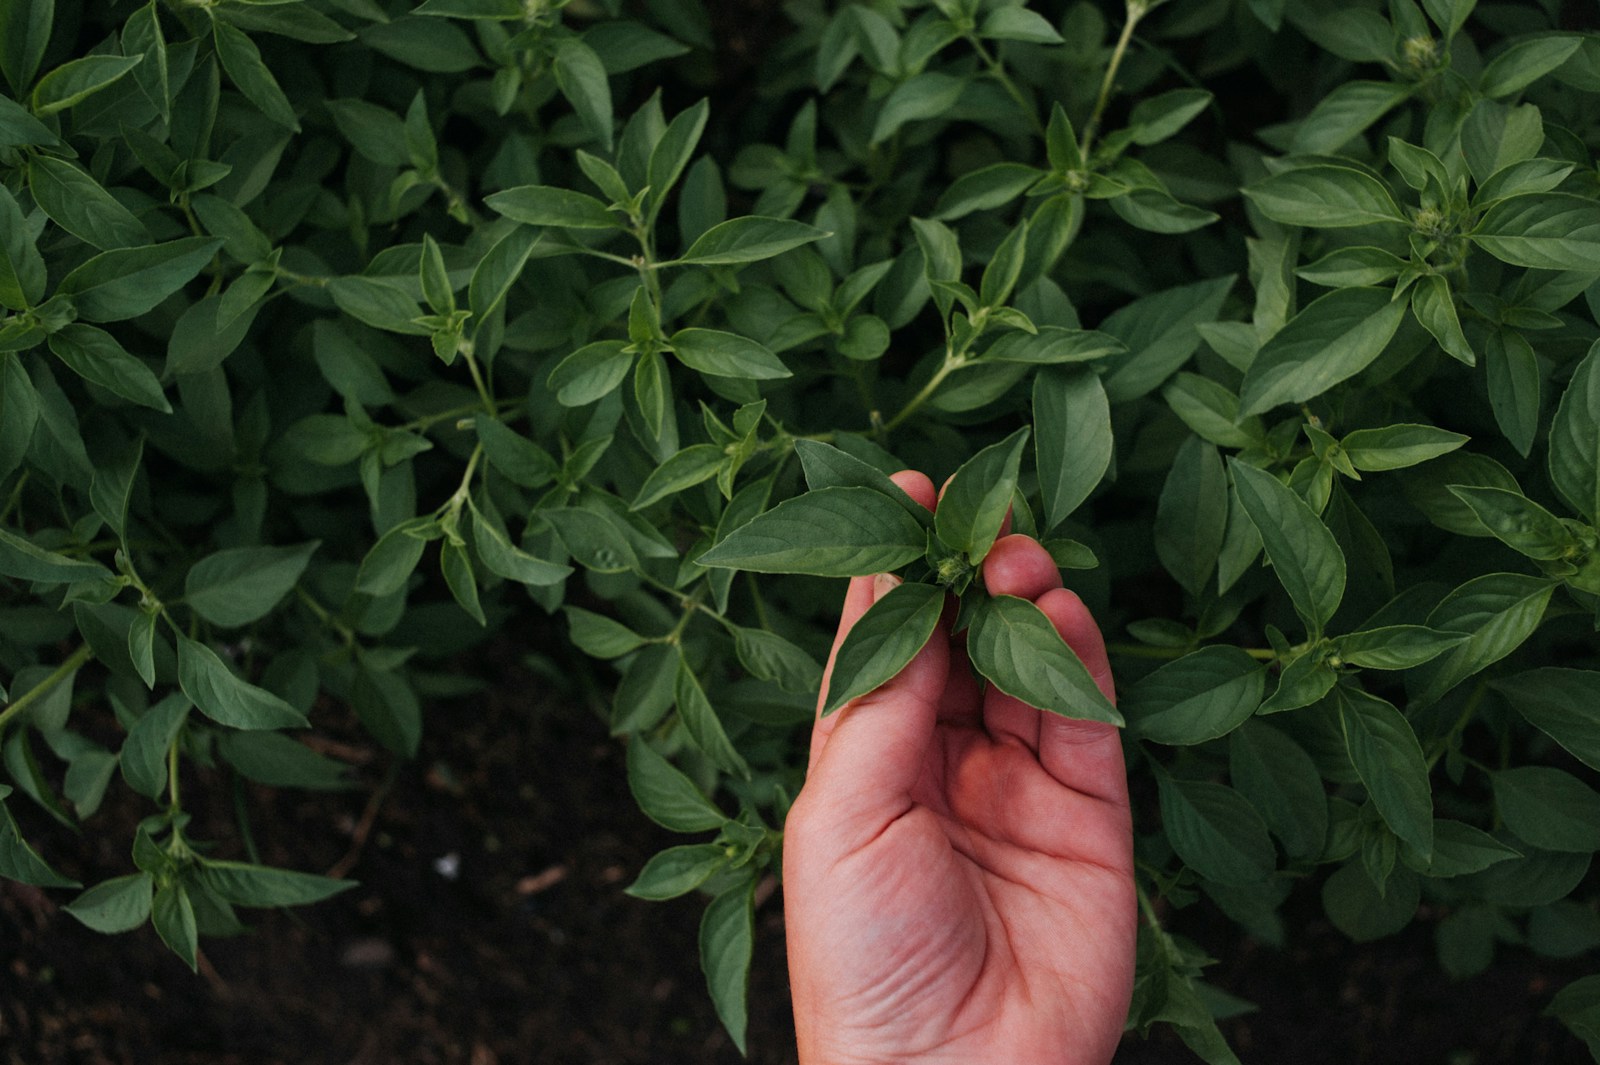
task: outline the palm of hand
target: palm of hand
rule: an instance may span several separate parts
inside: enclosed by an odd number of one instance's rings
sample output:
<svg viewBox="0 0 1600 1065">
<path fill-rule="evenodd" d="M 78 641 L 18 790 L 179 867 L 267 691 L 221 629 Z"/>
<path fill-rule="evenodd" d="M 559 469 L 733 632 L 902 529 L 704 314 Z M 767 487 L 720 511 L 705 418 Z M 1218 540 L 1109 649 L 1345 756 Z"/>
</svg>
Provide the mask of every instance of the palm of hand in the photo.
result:
<svg viewBox="0 0 1600 1065">
<path fill-rule="evenodd" d="M 803 1063 L 918 1061 L 1037 1063 L 1106 1062 L 1116 1046 L 1131 993 L 1135 912 L 1129 818 L 1120 744 L 1112 727 L 1051 717 L 992 691 L 983 694 L 943 625 L 928 646 L 893 682 L 816 726 L 809 780 L 787 823 L 784 866 L 791 979 Z M 1000 543 L 985 566 L 989 589 L 1036 599 L 1109 692 L 1109 674 L 1098 634 L 1076 596 L 1059 589 L 1059 574 L 1034 542 L 1014 536 Z M 876 597 L 871 579 L 857 579 L 846 601 L 841 634 Z"/>
</svg>

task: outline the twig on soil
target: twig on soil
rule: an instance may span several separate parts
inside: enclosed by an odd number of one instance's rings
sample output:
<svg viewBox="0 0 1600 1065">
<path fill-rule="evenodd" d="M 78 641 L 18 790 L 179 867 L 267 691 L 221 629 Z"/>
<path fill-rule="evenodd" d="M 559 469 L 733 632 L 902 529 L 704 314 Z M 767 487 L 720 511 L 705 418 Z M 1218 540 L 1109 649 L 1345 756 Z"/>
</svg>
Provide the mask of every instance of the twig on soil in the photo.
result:
<svg viewBox="0 0 1600 1065">
<path fill-rule="evenodd" d="M 326 877 L 333 879 L 343 879 L 352 870 L 359 859 L 373 828 L 378 813 L 398 773 L 398 763 L 392 762 L 381 784 L 373 791 L 352 833 L 352 845 L 348 852 L 326 872 Z"/>
</svg>

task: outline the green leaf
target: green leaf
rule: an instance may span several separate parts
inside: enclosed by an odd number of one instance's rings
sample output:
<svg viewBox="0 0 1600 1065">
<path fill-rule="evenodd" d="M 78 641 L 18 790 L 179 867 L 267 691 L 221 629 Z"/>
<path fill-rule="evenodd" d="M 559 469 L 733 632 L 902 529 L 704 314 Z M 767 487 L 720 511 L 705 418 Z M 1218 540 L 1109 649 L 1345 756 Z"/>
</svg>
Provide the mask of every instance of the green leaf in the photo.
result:
<svg viewBox="0 0 1600 1065">
<path fill-rule="evenodd" d="M 0 877 L 40 887 L 74 888 L 81 887 L 80 883 L 63 876 L 50 867 L 22 837 L 10 810 L 0 800 Z"/>
<path fill-rule="evenodd" d="M 1062 43 L 1063 38 L 1044 16 L 1021 5 L 1012 6 L 1008 5 L 995 8 L 989 12 L 978 29 L 979 36 L 987 39 L 1015 40 L 1048 45 Z"/>
<path fill-rule="evenodd" d="M 1462 822 L 1444 819 L 1434 819 L 1434 849 L 1430 860 L 1422 861 L 1403 846 L 1402 854 L 1417 871 L 1434 878 L 1445 878 L 1477 872 L 1504 860 L 1521 857 L 1520 853 L 1489 834 Z"/>
<path fill-rule="evenodd" d="M 1043 175 L 1037 168 L 1014 162 L 1002 162 L 970 171 L 955 180 L 942 192 L 933 217 L 947 221 L 955 220 L 977 211 L 1002 207 L 1016 200 Z"/>
<path fill-rule="evenodd" d="M 595 341 L 578 349 L 564 359 L 551 371 L 547 383 L 549 388 L 556 392 L 558 401 L 564 406 L 574 407 L 596 402 L 616 390 L 634 366 L 635 358 L 622 340 Z"/>
<path fill-rule="evenodd" d="M 1032 406 L 1035 431 L 1035 455 L 1044 507 L 1044 529 L 1055 529 L 1084 501 L 1100 482 L 1110 465 L 1114 444 L 1109 402 L 1099 377 L 1084 366 L 1043 368 L 1035 378 Z"/>
<path fill-rule="evenodd" d="M 719 894 L 707 908 L 701 922 L 699 933 L 700 961 L 716 1011 L 734 1044 L 742 1055 L 746 1052 L 747 1006 L 748 979 L 754 944 L 754 901 L 755 881 L 754 877 Z"/>
<path fill-rule="evenodd" d="M 1038 364 L 1078 363 L 1123 354 L 1127 349 L 1121 341 L 1102 332 L 1045 325 L 1034 333 L 1012 332 L 1004 335 L 983 354 L 984 360 Z"/>
<path fill-rule="evenodd" d="M 785 251 L 822 239 L 830 234 L 822 230 L 793 220 L 752 216 L 732 219 L 714 226 L 698 237 L 676 264 L 721 265 L 746 263 L 773 258 Z"/>
<path fill-rule="evenodd" d="M 1556 516 L 1517 492 L 1499 488 L 1451 485 L 1449 491 L 1473 510 L 1479 520 L 1494 536 L 1523 555 L 1533 559 L 1552 560 L 1572 555 L 1581 549 L 1578 539 Z"/>
<path fill-rule="evenodd" d="M 1335 152 L 1417 91 L 1416 84 L 1356 80 L 1340 85 L 1321 99 L 1294 131 L 1290 149 L 1297 154 L 1325 154 Z"/>
<path fill-rule="evenodd" d="M 494 469 L 513 483 L 525 488 L 536 489 L 545 486 L 557 476 L 560 467 L 544 448 L 516 432 L 499 419 L 480 415 L 475 420 L 479 441 L 483 445 L 485 456 Z"/>
<path fill-rule="evenodd" d="M 324 100 L 323 104 L 343 136 L 360 155 L 382 166 L 405 167 L 411 160 L 406 149 L 404 125 L 400 117 L 391 110 L 357 98 Z"/>
<path fill-rule="evenodd" d="M 810 654 L 778 634 L 764 630 L 740 627 L 734 632 L 736 655 L 741 665 L 754 677 L 775 683 L 785 691 L 809 695 L 818 692 L 822 681 L 822 668 Z"/>
<path fill-rule="evenodd" d="M 1319 285 L 1338 288 L 1378 285 L 1396 278 L 1406 267 L 1406 262 L 1391 252 L 1375 247 L 1357 246 L 1335 249 L 1316 261 L 1295 271 L 1300 277 Z"/>
<path fill-rule="evenodd" d="M 968 630 L 968 651 L 975 669 L 999 690 L 1031 706 L 1069 718 L 1101 721 L 1121 726 L 1124 719 L 1097 686 L 1089 672 L 1042 611 L 1030 601 L 1010 596 L 996 596 L 982 601 Z"/>
<path fill-rule="evenodd" d="M 1024 426 L 1001 441 L 983 449 L 956 470 L 946 485 L 935 514 L 935 531 L 939 540 L 951 550 L 965 554 L 972 565 L 977 566 L 988 553 L 999 533 L 1012 502 L 1024 447 L 1030 431 Z"/>
<path fill-rule="evenodd" d="M 1337 929 L 1357 942 L 1365 942 L 1386 937 L 1404 928 L 1415 915 L 1420 899 L 1420 882 L 1408 869 L 1400 868 L 1393 872 L 1384 891 L 1380 892 L 1358 861 L 1351 861 L 1335 871 L 1323 884 L 1322 899 L 1325 912 Z"/>
<path fill-rule="evenodd" d="M 1357 469 L 1364 472 L 1384 471 L 1403 468 L 1419 464 L 1453 451 L 1466 443 L 1469 437 L 1432 426 L 1417 424 L 1400 424 L 1380 428 L 1357 430 L 1346 435 L 1340 443 L 1346 456 Z"/>
<path fill-rule="evenodd" d="M 114 249 L 95 256 L 65 276 L 57 287 L 57 294 L 70 297 L 81 318 L 97 322 L 119 321 L 146 313 L 197 275 L 222 245 L 222 241 L 214 238 L 191 237 L 144 247 Z"/>
<path fill-rule="evenodd" d="M 1600 672 L 1560 667 L 1542 667 L 1489 683 L 1526 720 L 1555 741 L 1590 768 L 1600 770 L 1600 724 L 1592 710 L 1600 696 Z"/>
<path fill-rule="evenodd" d="M 494 244 L 475 267 L 469 282 L 468 298 L 473 334 L 484 328 L 486 321 L 503 303 L 522 272 L 528 259 L 542 236 L 542 232 L 520 227 L 513 230 Z"/>
<path fill-rule="evenodd" d="M 1600 849 L 1600 793 L 1569 773 L 1552 767 L 1530 765 L 1510 768 L 1490 774 L 1497 810 L 1507 827 L 1534 847 L 1562 852 L 1591 853 Z"/>
<path fill-rule="evenodd" d="M 1181 371 L 1173 377 L 1162 390 L 1162 395 L 1173 412 L 1199 437 L 1217 446 L 1240 448 L 1249 447 L 1264 438 L 1265 430 L 1259 418 L 1240 419 L 1238 397 L 1225 386 L 1207 377 Z"/>
<path fill-rule="evenodd" d="M 620 227 L 620 219 L 610 211 L 604 203 L 588 195 L 557 187 L 537 185 L 528 185 L 509 189 L 489 195 L 485 201 L 492 209 L 513 220 L 527 225 L 548 226 L 571 229 L 615 229 Z"/>
<path fill-rule="evenodd" d="M 1179 780 L 1159 769 L 1157 773 L 1162 821 L 1169 842 L 1181 861 L 1203 877 L 1220 884 L 1245 885 L 1264 881 L 1276 868 L 1277 856 L 1265 823 L 1249 801 L 1231 787 L 1205 781 Z"/>
<path fill-rule="evenodd" d="M 198 946 L 198 934 L 194 909 L 183 881 L 176 880 L 164 884 L 156 891 L 152 908 L 152 921 L 158 934 L 167 947 L 190 967 L 192 971 L 197 971 L 196 953 Z"/>
<path fill-rule="evenodd" d="M 605 68 L 592 48 L 576 37 L 561 37 L 554 41 L 554 74 L 559 87 L 592 135 L 598 139 L 607 152 L 613 146 L 613 103 Z"/>
<path fill-rule="evenodd" d="M 58 584 L 111 579 L 111 573 L 99 564 L 91 561 L 76 559 L 43 549 L 4 529 L 0 529 L 0 575 L 22 580 L 51 584 Z"/>
<path fill-rule="evenodd" d="M 727 819 L 690 778 L 674 767 L 637 734 L 627 745 L 627 771 L 629 788 L 640 808 L 650 819 L 673 832 L 691 833 L 721 828 Z"/>
<path fill-rule="evenodd" d="M 212 26 L 217 55 L 229 78 L 245 97 L 270 120 L 295 132 L 300 129 L 297 115 L 278 82 L 262 60 L 259 50 L 245 33 L 230 23 L 220 19 L 212 19 Z"/>
<path fill-rule="evenodd" d="M 1339 606 L 1345 589 L 1346 569 L 1344 557 L 1332 534 L 1301 497 L 1270 474 L 1230 458 L 1229 467 L 1240 503 L 1260 534 L 1269 561 L 1312 635 L 1320 634 Z"/>
<path fill-rule="evenodd" d="M 441 545 L 440 556 L 441 571 L 454 599 L 469 616 L 481 626 L 487 626 L 487 620 L 481 605 L 476 575 L 469 555 L 464 547 L 447 540 Z"/>
<path fill-rule="evenodd" d="M 1267 217 L 1284 224 L 1320 228 L 1331 228 L 1388 223 L 1404 224 L 1406 220 L 1387 187 L 1371 176 L 1354 168 L 1326 165 L 1313 165 L 1280 172 L 1242 191 Z"/>
<path fill-rule="evenodd" d="M 1537 628 L 1557 581 L 1513 573 L 1493 573 L 1469 580 L 1448 594 L 1429 615 L 1426 623 L 1431 629 L 1467 633 L 1468 641 L 1406 674 L 1413 708 L 1436 701 L 1462 680 L 1510 654 Z"/>
<path fill-rule="evenodd" d="M 1131 109 L 1128 126 L 1133 143 L 1147 146 L 1166 140 L 1180 131 L 1211 104 L 1214 98 L 1212 94 L 1204 90 L 1191 88 L 1174 90 L 1140 100 Z"/>
<path fill-rule="evenodd" d="M 1355 288 L 1332 291 L 1311 303 L 1262 346 L 1246 373 L 1240 392 L 1242 415 L 1260 414 L 1282 403 L 1298 403 L 1320 395 L 1365 368 L 1383 351 L 1403 319 L 1407 303 L 1391 299 L 1388 292 L 1373 288 Z"/>
<path fill-rule="evenodd" d="M 1423 626 L 1402 624 L 1382 626 L 1338 637 L 1334 645 L 1336 654 L 1345 663 L 1359 667 L 1388 670 L 1407 670 L 1426 663 L 1465 641 L 1467 637 L 1461 633 L 1440 632 Z"/>
<path fill-rule="evenodd" d="M 894 500 L 870 488 L 841 486 L 821 489 L 790 499 L 734 530 L 699 558 L 701 565 L 774 573 L 800 573 L 821 576 L 861 576 L 890 571 L 922 557 L 927 546 L 923 526 Z"/>
<path fill-rule="evenodd" d="M 207 621 L 225 628 L 242 626 L 263 618 L 292 590 L 305 570 L 320 541 L 290 547 L 257 547 L 228 549 L 211 554 L 194 565 L 185 578 L 184 601 Z"/>
<path fill-rule="evenodd" d="M 940 71 L 927 71 L 915 75 L 895 86 L 878 109 L 869 144 L 876 145 L 893 135 L 909 122 L 939 118 L 956 105 L 966 88 L 965 79 Z"/>
<path fill-rule="evenodd" d="M 669 458 L 650 473 L 629 506 L 633 510 L 641 510 L 653 504 L 717 476 L 717 472 L 728 462 L 728 454 L 716 445 L 691 445 Z"/>
<path fill-rule="evenodd" d="M 1154 546 L 1161 563 L 1190 595 L 1199 596 L 1214 572 L 1223 545 L 1229 500 L 1228 483 L 1221 458 L 1213 445 L 1190 435 L 1180 447 L 1160 494 L 1154 528 Z"/>
<path fill-rule="evenodd" d="M 48 341 L 51 352 L 82 378 L 130 401 L 169 414 L 172 409 L 155 374 L 141 361 L 126 351 L 109 333 L 95 327 L 73 322 L 50 336 Z"/>
<path fill-rule="evenodd" d="M 323 900 L 358 886 L 356 882 L 294 871 L 232 861 L 205 859 L 200 866 L 199 882 L 229 903 L 252 907 L 276 907 L 308 904 Z"/>
<path fill-rule="evenodd" d="M 568 621 L 569 637 L 580 650 L 593 658 L 608 659 L 620 657 L 645 644 L 648 640 L 614 619 L 586 610 L 568 605 L 563 609 Z"/>
<path fill-rule="evenodd" d="M 443 534 L 432 518 L 420 517 L 399 523 L 381 536 L 362 560 L 354 586 L 359 593 L 375 597 L 386 597 L 402 590 L 421 559 L 427 542 Z"/>
<path fill-rule="evenodd" d="M 272 787 L 295 788 L 318 790 L 340 790 L 350 786 L 345 765 L 312 750 L 304 744 L 280 732 L 228 732 L 217 735 L 217 753 L 246 779 Z M 354 690 L 361 690 L 359 682 Z"/>
<path fill-rule="evenodd" d="M 0 186 L 0 305 L 13 310 L 24 310 L 43 299 L 47 278 L 44 262 L 27 228 L 19 205 L 8 189 Z"/>
<path fill-rule="evenodd" d="M 1494 257 L 1513 265 L 1542 269 L 1600 272 L 1600 201 L 1565 193 L 1550 192 L 1501 200 L 1490 207 L 1469 235 L 1472 241 Z"/>
<path fill-rule="evenodd" d="M 159 799 L 168 782 L 168 754 L 187 718 L 192 702 L 180 693 L 173 693 L 152 706 L 130 728 L 121 748 L 119 762 L 124 780 L 138 793 L 154 800 Z"/>
<path fill-rule="evenodd" d="M 709 112 L 709 100 L 702 99 L 675 116 L 651 152 L 648 170 L 648 181 L 654 206 L 652 214 L 659 211 L 688 164 L 705 128 Z"/>
<path fill-rule="evenodd" d="M 29 189 L 35 201 L 50 219 L 76 237 L 97 248 L 110 249 L 147 245 L 150 237 L 143 224 L 125 207 L 83 170 L 71 163 L 46 155 L 34 155 L 28 162 Z"/>
<path fill-rule="evenodd" d="M 1394 706 L 1361 690 L 1343 686 L 1337 689 L 1339 718 L 1350 758 L 1374 805 L 1394 834 L 1425 857 L 1431 854 L 1433 845 L 1433 799 L 1423 752 L 1411 725 Z"/>
<path fill-rule="evenodd" d="M 64 63 L 40 79 L 34 88 L 32 96 L 32 111 L 41 117 L 67 109 L 118 81 L 143 61 L 144 56 L 90 55 Z"/>
<path fill-rule="evenodd" d="M 1430 275 L 1420 279 L 1412 288 L 1411 307 L 1418 320 L 1450 356 L 1469 366 L 1476 365 L 1476 356 L 1462 330 L 1454 301 L 1448 284 L 1442 276 Z"/>
<path fill-rule="evenodd" d="M 532 587 L 545 587 L 559 584 L 574 572 L 572 567 L 538 558 L 524 551 L 511 541 L 496 513 L 486 513 L 469 497 L 470 528 L 477 557 L 484 567 L 496 576 Z"/>
<path fill-rule="evenodd" d="M 1490 400 L 1497 423 L 1510 444 L 1524 457 L 1530 452 L 1539 424 L 1541 373 L 1533 348 L 1521 334 L 1501 327 L 1490 334 L 1486 354 L 1486 374 Z"/>
<path fill-rule="evenodd" d="M 142 872 L 104 881 L 86 890 L 62 908 L 92 930 L 105 934 L 115 934 L 129 931 L 144 924 L 151 916 L 154 881 L 149 873 Z"/>
<path fill-rule="evenodd" d="M 675 898 L 694 890 L 727 865 L 728 859 L 722 847 L 714 844 L 694 844 L 670 847 L 652 856 L 631 885 L 624 889 L 624 893 L 636 898 L 659 901 Z"/>
<path fill-rule="evenodd" d="M 363 666 L 357 669 L 350 693 L 350 698 L 365 730 L 391 751 L 407 759 L 415 757 L 421 734 L 421 708 L 415 692 L 404 677 L 394 672 L 380 671 Z"/>
<path fill-rule="evenodd" d="M 55 0 L 11 0 L 0 5 L 0 67 L 17 98 L 22 98 L 33 79 L 49 42 L 54 20 Z"/>
<path fill-rule="evenodd" d="M 1600 452 L 1594 444 L 1600 437 L 1600 342 L 1596 342 L 1575 370 L 1550 425 L 1548 465 L 1551 483 L 1559 496 L 1573 511 L 1591 522 L 1600 522 Z"/>
<path fill-rule="evenodd" d="M 874 690 L 900 673 L 930 639 L 938 622 L 945 600 L 942 587 L 930 584 L 902 583 L 891 589 L 858 619 L 840 646 L 825 695 L 823 715 L 831 714 L 851 700 Z"/>
<path fill-rule="evenodd" d="M 795 452 L 800 458 L 808 487 L 813 490 L 831 487 L 860 487 L 869 488 L 893 499 L 925 527 L 932 527 L 934 517 L 926 508 L 914 500 L 878 468 L 834 446 L 818 441 L 801 438 L 794 441 Z"/>
<path fill-rule="evenodd" d="M 703 373 L 754 380 L 770 380 L 791 377 L 792 373 L 777 356 L 757 341 L 732 333 L 697 327 L 683 329 L 673 334 L 668 342 L 678 359 L 691 368 Z"/>
<path fill-rule="evenodd" d="M 1265 681 L 1265 669 L 1240 649 L 1232 647 L 1215 646 L 1203 648 L 1164 665 L 1137 681 L 1125 694 L 1120 705 L 1134 734 L 1153 742 L 1174 746 L 1194 745 L 1227 735 L 1253 715 L 1261 702 Z"/>
<path fill-rule="evenodd" d="M 201 712 L 217 723 L 245 730 L 305 727 L 309 724 L 303 714 L 282 699 L 237 677 L 208 646 L 179 634 L 178 641 L 178 680 L 181 689 Z"/>
<path fill-rule="evenodd" d="M 1136 300 L 1112 313 L 1101 324 L 1099 329 L 1125 343 L 1129 354 L 1114 361 L 1104 383 L 1108 399 L 1115 404 L 1137 398 L 1157 388 L 1192 355 L 1202 339 L 1196 325 L 1214 321 L 1236 277 L 1229 275 L 1165 290 Z"/>
<path fill-rule="evenodd" d="M 1566 62 L 1585 40 L 1576 34 L 1543 36 L 1516 41 L 1493 59 L 1484 69 L 1479 81 L 1479 91 L 1490 99 L 1508 96 L 1520 91 Z"/>
<path fill-rule="evenodd" d="M 1234 786 L 1253 806 L 1292 857 L 1303 858 L 1320 854 L 1324 844 L 1328 821 L 1328 804 L 1323 782 L 1313 760 L 1297 742 L 1273 727 L 1248 720 L 1229 734 L 1229 773 Z"/>
<path fill-rule="evenodd" d="M 695 746 L 719 769 L 747 780 L 751 777 L 749 766 L 730 741 L 720 718 L 711 703 L 687 659 L 680 654 L 679 668 L 676 683 L 676 703 L 681 722 Z"/>
</svg>

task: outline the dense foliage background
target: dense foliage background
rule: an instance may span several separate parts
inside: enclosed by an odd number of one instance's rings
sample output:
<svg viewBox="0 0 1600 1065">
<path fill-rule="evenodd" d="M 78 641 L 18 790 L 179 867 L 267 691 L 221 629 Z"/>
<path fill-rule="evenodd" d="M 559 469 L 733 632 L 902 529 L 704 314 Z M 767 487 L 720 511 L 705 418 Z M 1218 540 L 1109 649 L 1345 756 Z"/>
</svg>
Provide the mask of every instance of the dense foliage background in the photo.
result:
<svg viewBox="0 0 1600 1065">
<path fill-rule="evenodd" d="M 1215 1024 L 1247 1005 L 1203 984 L 1206 956 L 1179 932 L 1193 913 L 1222 914 L 1257 941 L 1292 942 L 1281 908 L 1310 894 L 1352 940 L 1390 936 L 1424 915 L 1446 976 L 1479 973 L 1505 951 L 1576 957 L 1600 944 L 1590 859 L 1600 844 L 1600 687 L 1594 631 L 1600 622 L 1600 326 L 1600 45 L 1575 5 L 1236 0 L 1106 3 L 644 3 L 518 0 L 204 0 L 150 4 L 0 0 L 0 734 L 0 876 L 61 891 L 81 922 L 110 933 L 146 923 L 191 966 L 204 939 L 242 929 L 235 909 L 314 902 L 349 882 L 227 859 L 192 831 L 185 803 L 232 778 L 291 790 L 349 787 L 349 768 L 301 740 L 351 717 L 398 757 L 415 754 L 430 704 L 481 687 L 451 662 L 495 633 L 530 637 L 552 681 L 605 697 L 639 806 L 692 841 L 657 855 L 630 890 L 647 899 L 703 891 L 702 960 L 720 1017 L 742 1046 L 756 885 L 778 865 L 839 588 L 820 576 L 903 565 L 954 586 L 965 574 L 925 564 L 881 474 L 912 466 L 941 479 L 982 448 L 1032 427 L 1003 472 L 1019 527 L 1044 539 L 1107 631 L 1121 688 L 1146 920 L 1131 1028 L 1168 1023 L 1207 1061 L 1234 1061 Z M 97 833 L 96 812 L 126 791 L 149 802 L 124 866 L 88 886 L 68 881 L 18 827 L 19 806 Z M 1555 992 L 1549 1008 L 1593 1048 L 1600 1037 L 1600 977 Z"/>
</svg>

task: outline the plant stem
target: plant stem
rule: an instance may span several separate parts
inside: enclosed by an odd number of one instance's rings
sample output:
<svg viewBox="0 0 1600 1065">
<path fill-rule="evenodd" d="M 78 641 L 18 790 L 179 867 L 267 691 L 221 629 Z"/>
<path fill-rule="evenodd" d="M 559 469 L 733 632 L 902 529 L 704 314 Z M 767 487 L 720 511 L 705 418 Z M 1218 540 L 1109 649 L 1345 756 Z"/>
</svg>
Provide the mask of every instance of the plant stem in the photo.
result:
<svg viewBox="0 0 1600 1065">
<path fill-rule="evenodd" d="M 1047 129 L 1040 119 L 1034 105 L 1005 70 L 1003 66 L 975 34 L 968 33 L 967 39 L 975 50 L 991 76 L 996 79 L 1027 116 L 1036 134 L 1044 136 Z"/>
<path fill-rule="evenodd" d="M 167 754 L 169 808 L 171 812 L 176 813 L 181 810 L 181 793 L 179 777 L 179 752 L 181 729 L 180 735 L 174 737 Z"/>
<path fill-rule="evenodd" d="M 469 351 L 463 351 L 462 355 L 481 401 L 491 417 L 498 417 L 498 408 L 486 380 L 478 367 L 476 357 Z"/>
<path fill-rule="evenodd" d="M 966 363 L 963 355 L 949 353 L 948 348 L 945 360 L 919 391 L 886 423 L 877 430 L 877 435 L 885 437 L 930 399 L 941 384 L 951 373 Z"/>
<path fill-rule="evenodd" d="M 1137 24 L 1150 8 L 1143 0 L 1129 0 L 1126 7 L 1127 19 L 1114 49 L 1100 87 L 1097 99 L 1081 140 L 1081 151 L 1085 161 L 1089 161 L 1094 140 L 1113 91 L 1115 79 Z"/>
<path fill-rule="evenodd" d="M 1440 759 L 1449 751 L 1452 741 L 1462 732 L 1476 712 L 1487 692 L 1487 685 L 1480 682 L 1475 687 L 1465 702 L 1462 710 L 1452 727 L 1443 739 L 1440 749 L 1431 755 L 1427 762 L 1427 768 L 1430 772 Z"/>
<path fill-rule="evenodd" d="M 10 703 L 4 710 L 0 710 L 0 734 L 10 722 L 92 658 L 94 654 L 88 644 L 82 644 L 46 677 L 33 687 Z"/>
<path fill-rule="evenodd" d="M 1197 646 L 1165 647 L 1125 642 L 1112 642 L 1105 644 L 1108 654 L 1122 657 L 1165 660 L 1179 659 L 1199 648 Z M 1254 659 L 1261 661 L 1274 661 L 1278 659 L 1278 653 L 1270 648 L 1259 648 L 1248 647 L 1239 649 Z"/>
</svg>

